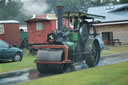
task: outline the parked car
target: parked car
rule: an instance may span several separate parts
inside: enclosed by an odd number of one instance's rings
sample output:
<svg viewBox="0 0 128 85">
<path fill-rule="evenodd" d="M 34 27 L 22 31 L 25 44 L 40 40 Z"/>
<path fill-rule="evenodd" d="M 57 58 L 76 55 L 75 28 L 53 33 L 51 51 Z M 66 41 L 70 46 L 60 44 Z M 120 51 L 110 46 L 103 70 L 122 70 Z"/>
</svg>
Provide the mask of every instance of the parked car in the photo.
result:
<svg viewBox="0 0 128 85">
<path fill-rule="evenodd" d="M 2 40 L 0 40 L 0 60 L 8 60 L 17 61 L 21 61 L 23 56 L 23 51 L 20 49 L 12 46 L 6 42 Z"/>
<path fill-rule="evenodd" d="M 100 51 L 102 51 L 104 47 L 104 42 L 101 36 L 99 36 L 101 35 L 97 33 L 95 37 L 98 41 L 100 46 Z M 90 37 L 94 37 L 94 33 L 93 32 L 90 36 Z"/>
<path fill-rule="evenodd" d="M 101 36 L 99 35 L 97 35 L 96 38 L 99 42 L 100 46 L 100 47 L 101 52 L 104 47 L 104 42 Z"/>
</svg>

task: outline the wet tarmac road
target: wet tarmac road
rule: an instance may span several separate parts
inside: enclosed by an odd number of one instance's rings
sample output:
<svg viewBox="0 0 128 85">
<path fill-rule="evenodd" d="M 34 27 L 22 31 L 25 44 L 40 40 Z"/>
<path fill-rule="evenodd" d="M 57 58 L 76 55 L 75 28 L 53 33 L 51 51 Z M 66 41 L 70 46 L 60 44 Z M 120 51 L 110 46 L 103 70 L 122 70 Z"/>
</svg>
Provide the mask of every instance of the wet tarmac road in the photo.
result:
<svg viewBox="0 0 128 85">
<path fill-rule="evenodd" d="M 36 68 L 32 68 L 30 69 L 26 69 L 21 71 L 13 72 L 2 74 L 0 74 L 0 85 L 15 85 L 17 83 L 22 83 L 28 81 L 30 81 L 36 79 L 45 77 L 54 75 L 58 75 L 56 74 L 40 74 L 37 70 Z M 98 65 L 99 66 L 111 64 L 117 63 L 121 62 L 128 61 L 128 53 L 122 53 L 124 54 L 119 54 L 108 56 L 101 57 L 101 59 Z M 84 63 L 78 63 L 74 64 L 75 70 L 85 69 L 89 67 L 83 62 Z M 67 72 L 71 72 L 71 69 L 68 69 Z"/>
</svg>

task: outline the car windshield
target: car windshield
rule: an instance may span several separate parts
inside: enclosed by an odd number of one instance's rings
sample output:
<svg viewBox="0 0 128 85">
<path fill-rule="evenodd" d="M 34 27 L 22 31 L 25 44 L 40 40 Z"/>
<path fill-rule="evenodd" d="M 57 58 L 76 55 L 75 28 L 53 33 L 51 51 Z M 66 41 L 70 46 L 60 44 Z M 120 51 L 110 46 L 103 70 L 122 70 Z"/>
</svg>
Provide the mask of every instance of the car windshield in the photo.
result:
<svg viewBox="0 0 128 85">
<path fill-rule="evenodd" d="M 10 45 L 2 40 L 0 40 L 0 48 L 8 48 L 9 46 Z"/>
</svg>

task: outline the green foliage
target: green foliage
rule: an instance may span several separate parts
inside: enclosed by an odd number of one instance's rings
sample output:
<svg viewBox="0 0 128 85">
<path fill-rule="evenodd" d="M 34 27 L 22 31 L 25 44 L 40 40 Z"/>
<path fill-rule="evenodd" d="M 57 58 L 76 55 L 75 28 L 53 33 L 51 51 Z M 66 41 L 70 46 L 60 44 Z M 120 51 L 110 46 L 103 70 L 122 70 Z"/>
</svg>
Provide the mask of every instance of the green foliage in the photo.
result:
<svg viewBox="0 0 128 85">
<path fill-rule="evenodd" d="M 23 4 L 20 0 L 14 1 L 16 0 L 8 0 L 8 2 L 4 2 L 7 0 L 0 0 L 0 20 L 15 20 L 22 21 L 23 24 L 23 22 L 26 18 L 26 16 L 20 11 L 22 10 L 20 10 L 23 5 Z"/>
<path fill-rule="evenodd" d="M 19 10 L 22 5 L 20 2 L 17 2 L 12 0 L 8 0 L 8 2 L 5 2 L 5 0 L 1 0 L 0 3 L 2 6 L 1 8 L 0 6 L 0 11 L 1 9 L 0 14 L 1 12 L 0 19 L 3 20 L 14 19 L 18 19 L 17 18 L 20 13 L 20 10 Z"/>
<path fill-rule="evenodd" d="M 124 53 L 128 52 L 128 45 L 122 45 L 124 46 L 114 47 L 106 47 L 109 49 L 106 49 L 101 52 L 101 56 L 104 56 L 113 54 Z"/>
<path fill-rule="evenodd" d="M 80 3 L 80 1 L 78 0 L 64 0 L 60 2 L 61 3 L 59 4 L 64 6 L 66 11 L 79 11 Z"/>
<path fill-rule="evenodd" d="M 48 5 L 49 3 L 50 9 L 47 11 L 49 12 L 53 11 L 56 12 L 56 6 L 64 6 L 65 9 L 63 10 L 68 11 L 78 11 L 80 7 L 80 1 L 78 0 L 47 0 Z"/>
<path fill-rule="evenodd" d="M 5 7 L 5 0 L 1 0 L 0 3 L 0 19 L 2 19 L 3 15 L 4 17 L 5 11 L 3 11 Z"/>
<path fill-rule="evenodd" d="M 128 3 L 128 0 L 120 0 L 120 3 Z"/>
</svg>

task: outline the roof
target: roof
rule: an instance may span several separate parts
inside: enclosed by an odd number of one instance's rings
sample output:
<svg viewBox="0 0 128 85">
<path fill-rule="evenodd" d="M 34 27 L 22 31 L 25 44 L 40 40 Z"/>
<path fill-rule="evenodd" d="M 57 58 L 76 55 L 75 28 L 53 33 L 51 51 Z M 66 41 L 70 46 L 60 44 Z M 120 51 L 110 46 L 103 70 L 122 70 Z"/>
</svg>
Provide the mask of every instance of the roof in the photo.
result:
<svg viewBox="0 0 128 85">
<path fill-rule="evenodd" d="M 92 14 L 88 14 L 80 12 L 73 12 L 69 11 L 71 12 L 64 12 L 63 16 L 64 18 L 75 17 L 85 17 L 87 19 L 92 19 L 97 18 L 104 19 L 106 17 L 104 16 L 96 15 Z"/>
<path fill-rule="evenodd" d="M 48 13 L 50 14 L 34 14 L 33 17 L 25 21 L 43 21 L 46 20 L 44 21 L 49 20 L 47 21 L 52 20 L 56 20 L 57 19 L 57 15 L 56 14 L 52 14 Z M 66 18 L 73 16 L 85 16 L 90 19 L 95 18 L 102 18 L 103 20 L 104 16 L 97 15 L 91 14 L 87 14 L 80 12 L 64 12 L 63 17 Z"/>
<path fill-rule="evenodd" d="M 32 16 L 33 17 L 25 21 L 39 21 L 48 20 L 52 20 L 57 19 L 56 14 L 35 14 Z"/>
<path fill-rule="evenodd" d="M 0 24 L 14 24 L 12 23 L 16 24 L 17 23 L 18 25 L 19 21 L 13 20 L 2 20 L 1 19 Z"/>
<path fill-rule="evenodd" d="M 128 4 L 119 4 L 121 5 L 116 5 L 106 6 L 92 7 L 88 9 L 88 13 L 90 14 L 94 14 L 98 15 L 105 16 L 105 17 L 104 21 L 102 18 L 102 20 L 100 19 L 96 19 L 102 22 L 106 22 L 117 21 L 121 21 L 128 20 Z"/>
<path fill-rule="evenodd" d="M 105 22 L 93 24 L 96 26 L 108 25 L 112 25 L 121 24 L 127 24 L 128 23 L 128 19 L 127 21 L 119 21 L 115 22 L 117 21 L 111 22 Z"/>
</svg>

